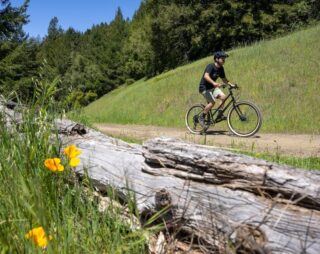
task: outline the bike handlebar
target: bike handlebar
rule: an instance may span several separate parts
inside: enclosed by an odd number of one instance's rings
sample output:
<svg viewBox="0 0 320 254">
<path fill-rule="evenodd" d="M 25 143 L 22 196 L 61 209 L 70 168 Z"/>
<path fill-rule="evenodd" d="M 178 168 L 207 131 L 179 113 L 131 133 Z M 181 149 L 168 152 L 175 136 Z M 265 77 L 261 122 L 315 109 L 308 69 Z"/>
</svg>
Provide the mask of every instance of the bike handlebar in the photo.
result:
<svg viewBox="0 0 320 254">
<path fill-rule="evenodd" d="M 227 84 L 222 84 L 222 88 L 224 88 L 228 86 L 229 89 L 239 89 L 240 87 L 236 84 L 231 84 L 233 85 Z"/>
</svg>

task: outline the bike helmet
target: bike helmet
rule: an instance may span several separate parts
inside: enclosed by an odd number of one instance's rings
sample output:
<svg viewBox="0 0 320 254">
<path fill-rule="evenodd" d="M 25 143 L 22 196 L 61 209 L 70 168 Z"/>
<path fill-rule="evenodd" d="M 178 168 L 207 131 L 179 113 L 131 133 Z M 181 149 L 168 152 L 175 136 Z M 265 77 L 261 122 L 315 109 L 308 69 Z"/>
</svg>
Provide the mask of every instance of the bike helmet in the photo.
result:
<svg viewBox="0 0 320 254">
<path fill-rule="evenodd" d="M 214 60 L 217 60 L 215 59 L 223 57 L 227 58 L 229 56 L 226 52 L 222 51 L 216 51 L 215 53 L 214 51 L 213 57 L 214 55 Z"/>
</svg>

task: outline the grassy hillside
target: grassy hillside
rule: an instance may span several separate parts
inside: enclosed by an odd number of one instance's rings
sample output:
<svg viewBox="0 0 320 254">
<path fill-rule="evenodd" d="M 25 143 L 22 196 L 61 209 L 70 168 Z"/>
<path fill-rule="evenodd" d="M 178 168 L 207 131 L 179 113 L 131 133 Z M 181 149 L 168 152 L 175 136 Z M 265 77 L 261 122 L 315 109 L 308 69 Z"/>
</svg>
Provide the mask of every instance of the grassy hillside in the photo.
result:
<svg viewBox="0 0 320 254">
<path fill-rule="evenodd" d="M 230 56 L 227 60 L 225 66 L 226 74 L 231 81 L 241 85 L 240 98 L 252 101 L 259 105 L 262 111 L 264 120 L 261 132 L 320 133 L 320 109 L 319 105 L 320 67 L 320 25 L 280 38 L 268 41 L 263 41 L 250 46 L 236 49 L 229 51 Z M 129 86 L 120 88 L 106 95 L 88 106 L 84 110 L 85 115 L 93 122 L 102 122 L 130 124 L 141 124 L 180 127 L 184 127 L 184 115 L 189 106 L 196 103 L 205 101 L 198 92 L 198 85 L 206 65 L 212 61 L 212 56 L 187 65 L 180 67 L 149 80 L 141 80 Z M 215 128 L 226 128 L 223 124 Z"/>
</svg>

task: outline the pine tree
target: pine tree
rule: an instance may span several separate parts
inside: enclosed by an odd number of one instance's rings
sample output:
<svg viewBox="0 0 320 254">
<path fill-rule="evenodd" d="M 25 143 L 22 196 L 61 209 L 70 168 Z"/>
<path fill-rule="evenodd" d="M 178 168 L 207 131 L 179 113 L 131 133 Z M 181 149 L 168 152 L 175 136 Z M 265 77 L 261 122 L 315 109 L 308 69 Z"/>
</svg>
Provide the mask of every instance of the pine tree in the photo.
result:
<svg viewBox="0 0 320 254">
<path fill-rule="evenodd" d="M 56 39 L 57 37 L 63 33 L 63 29 L 59 25 L 59 21 L 57 17 L 54 17 L 50 20 L 48 28 L 48 32 L 47 39 L 52 40 Z"/>
<path fill-rule="evenodd" d="M 150 13 L 149 6 L 144 2 L 142 2 L 138 10 L 133 17 L 132 21 L 129 28 L 128 37 L 123 46 L 122 54 L 124 61 L 124 71 L 126 75 L 127 79 L 126 83 L 130 83 L 148 75 L 150 71 L 149 67 L 152 59 L 151 36 L 151 26 L 152 18 Z"/>
<path fill-rule="evenodd" d="M 0 43 L 0 94 L 7 95 L 16 92 L 20 98 L 27 98 L 32 96 L 33 86 L 32 78 L 36 76 L 37 70 L 39 65 L 35 58 L 39 47 L 39 43 L 33 39 L 28 39 L 22 29 L 22 26 L 28 22 L 26 12 L 29 1 L 25 1 L 22 6 L 16 8 L 12 7 L 9 0 L 1 0 L 1 5 L 4 8 L 0 10 Z"/>
<path fill-rule="evenodd" d="M 12 7 L 10 1 L 8 0 L 0 0 L 0 8 L 2 5 L 2 9 L 0 9 L 0 41 L 3 41 L 9 39 L 21 40 L 25 38 L 25 36 L 22 30 L 22 26 L 28 22 L 28 16 L 26 13 L 27 8 L 29 3 L 29 0 L 25 0 L 25 1 L 21 7 Z"/>
</svg>

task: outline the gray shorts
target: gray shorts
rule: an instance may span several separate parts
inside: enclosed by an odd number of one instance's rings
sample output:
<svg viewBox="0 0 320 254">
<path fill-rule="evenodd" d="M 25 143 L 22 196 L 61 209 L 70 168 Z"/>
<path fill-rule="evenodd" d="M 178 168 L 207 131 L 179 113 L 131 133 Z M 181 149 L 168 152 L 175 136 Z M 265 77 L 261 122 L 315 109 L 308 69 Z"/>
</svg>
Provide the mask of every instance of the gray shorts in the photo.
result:
<svg viewBox="0 0 320 254">
<path fill-rule="evenodd" d="M 224 95 L 224 94 L 220 88 L 214 88 L 212 89 L 203 91 L 201 94 L 204 96 L 208 103 L 211 102 L 213 102 L 214 103 L 219 95 Z"/>
</svg>

